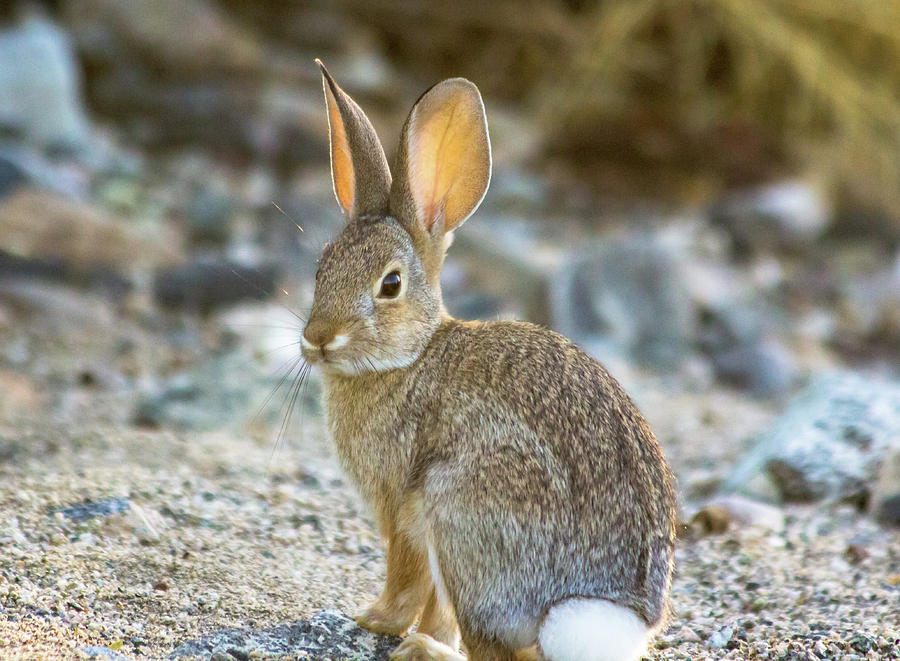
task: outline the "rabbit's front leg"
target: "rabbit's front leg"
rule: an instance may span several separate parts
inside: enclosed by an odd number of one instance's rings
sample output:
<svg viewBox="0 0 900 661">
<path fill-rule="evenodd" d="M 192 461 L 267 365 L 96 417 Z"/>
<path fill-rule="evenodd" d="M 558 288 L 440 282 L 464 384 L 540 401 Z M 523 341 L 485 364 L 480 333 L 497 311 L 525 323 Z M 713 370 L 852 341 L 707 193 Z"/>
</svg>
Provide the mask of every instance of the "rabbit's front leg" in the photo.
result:
<svg viewBox="0 0 900 661">
<path fill-rule="evenodd" d="M 451 607 L 441 607 L 435 591 L 433 587 L 415 634 L 411 634 L 392 653 L 390 657 L 391 661 L 462 661 L 465 657 L 458 652 L 459 642 L 459 630 Z"/>
<path fill-rule="evenodd" d="M 407 637 L 390 655 L 390 661 L 466 661 L 466 657 L 450 647 L 437 641 L 429 635 L 418 633 L 414 633 Z"/>
<path fill-rule="evenodd" d="M 460 633 L 452 606 L 442 606 L 438 600 L 436 591 L 433 587 L 417 628 L 417 633 L 426 634 L 455 650 L 459 648 Z"/>
<path fill-rule="evenodd" d="M 408 630 L 424 607 L 431 588 L 431 579 L 424 554 L 413 546 L 403 533 L 395 531 L 389 538 L 387 553 L 387 575 L 385 587 L 379 598 L 362 614 L 354 618 L 360 626 L 370 631 L 383 634 L 402 635 Z"/>
</svg>

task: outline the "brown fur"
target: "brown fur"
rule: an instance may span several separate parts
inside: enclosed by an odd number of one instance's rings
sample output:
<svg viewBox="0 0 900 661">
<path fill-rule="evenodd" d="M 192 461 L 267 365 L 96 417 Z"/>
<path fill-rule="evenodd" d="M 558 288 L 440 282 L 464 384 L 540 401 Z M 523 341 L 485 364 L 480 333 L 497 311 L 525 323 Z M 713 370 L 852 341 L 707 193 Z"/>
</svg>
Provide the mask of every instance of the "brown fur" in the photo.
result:
<svg viewBox="0 0 900 661">
<path fill-rule="evenodd" d="M 398 658 L 453 658 L 457 637 L 454 615 L 469 655 L 476 659 L 514 659 L 516 654 L 533 655 L 539 627 L 550 606 L 572 597 L 603 598 L 633 610 L 651 627 L 659 625 L 665 614 L 675 534 L 673 480 L 655 438 L 631 400 L 604 368 L 567 339 L 549 330 L 521 322 L 461 322 L 443 312 L 438 278 L 444 250 L 444 219 L 417 219 L 404 173 L 415 156 L 404 145 L 386 216 L 350 216 L 346 229 L 322 255 L 304 352 L 307 359 L 323 368 L 327 419 L 342 464 L 374 511 L 387 544 L 388 579 L 383 594 L 358 622 L 375 631 L 403 634 L 421 614 L 419 630 L 446 645 L 431 644 L 429 636 L 414 636 L 398 649 Z M 376 297 L 379 279 L 390 264 L 397 264 L 406 285 L 405 295 L 388 301 Z M 349 338 L 345 345 L 332 350 L 325 345 L 339 334 Z M 377 199 L 390 191 L 369 191 L 361 199 Z M 378 160 L 354 153 L 354 165 Z M 472 93 L 457 82 L 450 94 Z M 368 177 L 386 187 L 390 176 Z M 408 144 L 409 121 L 402 142 Z M 442 589 L 450 603 L 441 603 Z"/>
</svg>

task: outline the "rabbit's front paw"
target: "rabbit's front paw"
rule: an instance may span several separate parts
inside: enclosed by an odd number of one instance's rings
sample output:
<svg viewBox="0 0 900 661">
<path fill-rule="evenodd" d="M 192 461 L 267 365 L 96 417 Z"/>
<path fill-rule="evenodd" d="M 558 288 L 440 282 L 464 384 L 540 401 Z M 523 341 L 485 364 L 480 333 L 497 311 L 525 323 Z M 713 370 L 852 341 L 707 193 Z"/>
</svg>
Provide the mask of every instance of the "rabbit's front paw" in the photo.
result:
<svg viewBox="0 0 900 661">
<path fill-rule="evenodd" d="M 425 634 L 416 633 L 409 636 L 392 652 L 389 658 L 393 661 L 465 661 L 465 657 L 450 647 Z"/>
<path fill-rule="evenodd" d="M 363 613 L 354 617 L 359 626 L 374 633 L 401 636 L 409 629 L 416 617 L 415 612 L 411 616 L 400 609 L 386 607 L 380 599 L 374 603 Z"/>
</svg>

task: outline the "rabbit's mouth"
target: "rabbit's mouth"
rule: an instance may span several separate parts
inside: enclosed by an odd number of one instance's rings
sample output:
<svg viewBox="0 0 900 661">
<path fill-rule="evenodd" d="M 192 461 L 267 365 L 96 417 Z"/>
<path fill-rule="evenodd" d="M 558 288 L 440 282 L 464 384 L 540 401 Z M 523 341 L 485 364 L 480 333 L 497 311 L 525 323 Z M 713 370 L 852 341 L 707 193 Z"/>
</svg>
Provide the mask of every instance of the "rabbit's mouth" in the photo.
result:
<svg viewBox="0 0 900 661">
<path fill-rule="evenodd" d="M 309 347 L 303 346 L 301 352 L 307 363 L 324 371 L 347 376 L 358 376 L 369 373 L 383 372 L 407 367 L 416 361 L 417 355 L 399 355 L 381 356 L 364 351 L 356 352 L 350 347 L 345 350 L 338 350 L 327 347 Z"/>
<path fill-rule="evenodd" d="M 337 352 L 348 344 L 350 340 L 349 335 L 337 334 L 325 344 L 315 344 L 308 341 L 305 336 L 301 335 L 301 352 L 305 360 L 310 364 L 326 365 L 340 362 L 337 356 Z"/>
</svg>

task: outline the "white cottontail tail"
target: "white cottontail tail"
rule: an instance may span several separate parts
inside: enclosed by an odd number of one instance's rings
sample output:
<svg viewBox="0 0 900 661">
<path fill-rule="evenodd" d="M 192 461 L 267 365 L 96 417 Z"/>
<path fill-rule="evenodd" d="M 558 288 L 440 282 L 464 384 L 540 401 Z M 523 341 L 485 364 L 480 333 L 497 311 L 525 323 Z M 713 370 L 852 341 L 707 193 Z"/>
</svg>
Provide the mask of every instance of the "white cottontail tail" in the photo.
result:
<svg viewBox="0 0 900 661">
<path fill-rule="evenodd" d="M 628 396 L 604 368 L 563 336 L 526 322 L 463 322 L 449 317 L 441 302 L 440 275 L 449 235 L 477 208 L 490 182 L 491 154 L 483 103 L 475 84 L 460 78 L 446 80 L 427 91 L 414 106 L 404 127 L 393 179 L 383 150 L 368 118 L 322 67 L 330 131 L 332 175 L 336 197 L 347 216 L 347 225 L 320 257 L 313 305 L 302 338 L 303 356 L 322 371 L 328 422 L 340 460 L 375 513 L 387 546 L 387 581 L 382 595 L 357 621 L 371 631 L 403 635 L 418 620 L 417 632 L 406 637 L 392 659 L 457 659 L 460 634 L 470 659 L 540 658 L 555 661 L 636 659 L 665 618 L 675 536 L 673 478 L 652 432 Z"/>
</svg>

